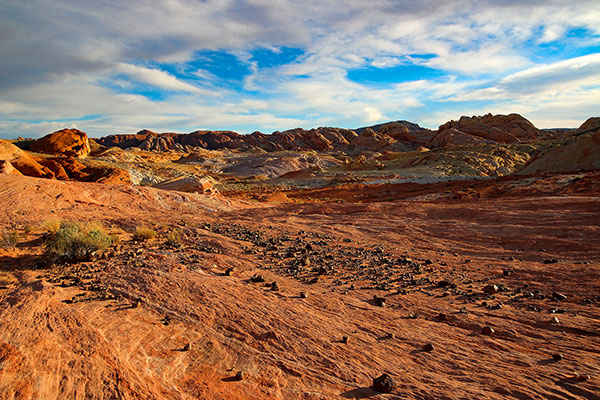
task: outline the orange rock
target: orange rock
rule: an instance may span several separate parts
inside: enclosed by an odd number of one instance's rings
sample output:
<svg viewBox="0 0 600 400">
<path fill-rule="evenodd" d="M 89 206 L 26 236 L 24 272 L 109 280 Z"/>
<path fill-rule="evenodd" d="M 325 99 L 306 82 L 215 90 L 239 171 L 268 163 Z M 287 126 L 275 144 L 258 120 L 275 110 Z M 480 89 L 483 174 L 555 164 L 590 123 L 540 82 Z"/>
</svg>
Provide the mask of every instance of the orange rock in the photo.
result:
<svg viewBox="0 0 600 400">
<path fill-rule="evenodd" d="M 86 157 L 90 151 L 89 141 L 86 133 L 75 129 L 63 129 L 42 137 L 31 144 L 30 150 L 35 152 L 65 156 L 80 157 Z"/>
<path fill-rule="evenodd" d="M 212 194 L 217 192 L 216 188 L 214 187 L 209 179 L 193 177 L 180 177 L 166 181 L 153 185 L 153 187 L 165 190 L 171 190 L 184 192 L 208 194 Z"/>
<path fill-rule="evenodd" d="M 0 140 L 0 161 L 8 161 L 14 169 L 18 170 L 21 174 L 34 177 L 49 178 L 54 178 L 55 176 L 53 172 L 48 168 L 39 163 L 39 159 L 30 155 L 8 141 Z M 7 165 L 4 170 L 11 170 Z"/>
<path fill-rule="evenodd" d="M 23 175 L 16 169 L 15 169 L 13 165 L 7 160 L 0 160 L 0 174 L 21 175 Z"/>
</svg>

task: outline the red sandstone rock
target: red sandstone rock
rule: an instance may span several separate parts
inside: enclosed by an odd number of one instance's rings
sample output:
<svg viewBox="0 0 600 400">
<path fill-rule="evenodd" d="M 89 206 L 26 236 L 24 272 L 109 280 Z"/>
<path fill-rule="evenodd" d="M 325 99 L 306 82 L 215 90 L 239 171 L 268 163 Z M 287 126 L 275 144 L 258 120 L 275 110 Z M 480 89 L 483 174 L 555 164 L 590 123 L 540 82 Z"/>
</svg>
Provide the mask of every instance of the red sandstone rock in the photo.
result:
<svg viewBox="0 0 600 400">
<path fill-rule="evenodd" d="M 63 129 L 42 137 L 31 144 L 30 151 L 63 156 L 82 157 L 86 157 L 90 151 L 89 142 L 86 133 L 75 129 Z"/>
</svg>

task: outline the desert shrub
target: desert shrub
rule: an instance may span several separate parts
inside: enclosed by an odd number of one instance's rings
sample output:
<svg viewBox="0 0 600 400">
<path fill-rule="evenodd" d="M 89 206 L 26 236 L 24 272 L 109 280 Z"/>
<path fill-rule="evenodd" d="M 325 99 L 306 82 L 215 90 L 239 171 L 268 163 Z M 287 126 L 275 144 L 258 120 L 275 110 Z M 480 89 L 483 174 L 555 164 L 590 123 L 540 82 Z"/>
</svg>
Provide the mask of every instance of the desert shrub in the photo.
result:
<svg viewBox="0 0 600 400">
<path fill-rule="evenodd" d="M 57 232 L 60 228 L 61 227 L 62 219 L 58 218 L 50 218 L 44 222 L 44 227 L 47 232 L 51 234 L 53 234 Z"/>
<path fill-rule="evenodd" d="M 138 226 L 135 231 L 134 238 L 136 240 L 142 241 L 156 237 L 157 234 L 156 231 L 146 226 Z"/>
<path fill-rule="evenodd" d="M 177 245 L 181 243 L 182 237 L 182 231 L 178 229 L 176 229 L 172 231 L 167 235 L 167 244 L 171 246 Z"/>
<path fill-rule="evenodd" d="M 34 229 L 31 225 L 28 225 L 24 227 L 24 233 L 27 234 L 31 233 Z"/>
<path fill-rule="evenodd" d="M 45 244 L 45 255 L 52 261 L 79 261 L 87 259 L 94 253 L 99 251 L 103 251 L 112 244 L 112 240 L 99 225 L 91 226 L 91 230 L 71 221 L 62 221 L 57 231 L 50 235 Z"/>
<path fill-rule="evenodd" d="M 5 230 L 0 233 L 0 247 L 7 249 L 15 249 L 18 242 L 19 237 L 17 232 L 15 231 L 7 231 Z"/>
</svg>

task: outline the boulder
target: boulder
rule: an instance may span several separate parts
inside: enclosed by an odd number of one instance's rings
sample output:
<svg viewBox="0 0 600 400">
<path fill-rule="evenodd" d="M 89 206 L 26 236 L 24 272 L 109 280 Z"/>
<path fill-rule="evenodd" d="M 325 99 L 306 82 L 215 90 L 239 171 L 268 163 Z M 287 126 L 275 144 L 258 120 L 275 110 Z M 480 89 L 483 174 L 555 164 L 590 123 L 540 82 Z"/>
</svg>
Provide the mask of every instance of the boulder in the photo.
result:
<svg viewBox="0 0 600 400">
<path fill-rule="evenodd" d="M 63 129 L 45 136 L 37 140 L 30 145 L 30 150 L 36 152 L 71 157 L 86 157 L 90 151 L 89 141 L 86 133 L 75 129 Z"/>
</svg>

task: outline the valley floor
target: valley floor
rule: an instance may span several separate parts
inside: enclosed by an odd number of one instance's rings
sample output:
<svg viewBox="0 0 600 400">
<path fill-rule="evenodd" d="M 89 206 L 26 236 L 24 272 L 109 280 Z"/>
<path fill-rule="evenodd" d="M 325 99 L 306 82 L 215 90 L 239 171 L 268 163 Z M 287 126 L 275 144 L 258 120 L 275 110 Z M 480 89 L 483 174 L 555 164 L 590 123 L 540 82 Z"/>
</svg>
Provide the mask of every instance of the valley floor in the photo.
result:
<svg viewBox="0 0 600 400">
<path fill-rule="evenodd" d="M 20 242 L 15 250 L 0 250 L 0 399 L 451 399 L 600 399 L 600 198 L 595 190 L 487 197 L 466 196 L 425 201 L 384 199 L 370 201 L 263 203 L 120 185 L 54 181 L 8 175 L 0 176 L 0 229 L 20 231 Z M 122 229 L 120 243 L 100 259 L 52 268 L 41 263 L 43 221 L 55 217 L 83 221 L 102 221 L 106 226 Z M 154 224 L 159 237 L 141 243 L 133 241 L 131 233 L 140 223 Z M 372 380 L 383 373 L 391 374 L 397 386 L 389 395 L 372 390 Z M 180 244 L 165 244 L 166 234 L 175 228 L 184 233 Z M 482 333 L 483 327 L 493 328 L 491 336 Z"/>
</svg>

